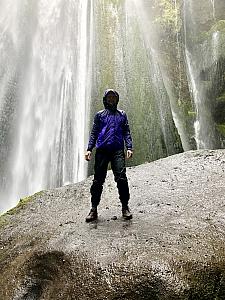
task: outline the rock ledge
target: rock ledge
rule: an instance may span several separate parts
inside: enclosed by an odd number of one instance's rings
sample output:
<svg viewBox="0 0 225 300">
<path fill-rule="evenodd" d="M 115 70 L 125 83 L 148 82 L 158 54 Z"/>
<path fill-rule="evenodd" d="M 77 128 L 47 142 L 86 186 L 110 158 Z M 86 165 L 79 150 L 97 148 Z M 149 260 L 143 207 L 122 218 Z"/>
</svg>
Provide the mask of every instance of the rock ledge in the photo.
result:
<svg viewBox="0 0 225 300">
<path fill-rule="evenodd" d="M 89 210 L 89 193 L 92 177 L 80 183 L 38 193 L 30 197 L 27 202 L 0 218 L 0 280 L 1 284 L 0 299 L 8 300 L 15 299 L 65 299 L 177 299 L 224 299 L 225 291 L 225 160 L 225 150 L 191 151 L 127 169 L 131 195 L 130 205 L 135 218 L 129 222 L 121 219 L 121 208 L 111 170 L 108 173 L 100 205 L 98 222 L 86 224 L 84 220 Z"/>
</svg>

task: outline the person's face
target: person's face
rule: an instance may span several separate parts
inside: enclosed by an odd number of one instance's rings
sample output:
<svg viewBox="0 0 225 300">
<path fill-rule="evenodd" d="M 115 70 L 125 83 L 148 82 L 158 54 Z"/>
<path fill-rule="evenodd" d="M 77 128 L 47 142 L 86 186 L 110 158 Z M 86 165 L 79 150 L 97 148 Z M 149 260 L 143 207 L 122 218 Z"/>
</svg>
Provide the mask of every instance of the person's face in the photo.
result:
<svg viewBox="0 0 225 300">
<path fill-rule="evenodd" d="M 116 105 L 117 103 L 117 98 L 114 93 L 109 93 L 106 98 L 107 103 L 111 105 Z"/>
</svg>

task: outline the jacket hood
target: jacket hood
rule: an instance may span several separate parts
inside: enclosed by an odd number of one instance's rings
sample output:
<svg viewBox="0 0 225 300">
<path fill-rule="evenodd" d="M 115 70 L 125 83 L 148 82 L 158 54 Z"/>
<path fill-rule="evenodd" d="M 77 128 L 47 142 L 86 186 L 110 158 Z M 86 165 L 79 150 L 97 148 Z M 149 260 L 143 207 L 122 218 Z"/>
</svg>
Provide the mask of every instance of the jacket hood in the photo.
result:
<svg viewBox="0 0 225 300">
<path fill-rule="evenodd" d="M 103 101 L 104 106 L 106 109 L 115 110 L 117 109 L 117 107 L 119 100 L 119 95 L 115 90 L 111 89 L 108 89 L 104 92 Z M 116 106 L 111 106 L 111 105 L 107 103 L 106 98 L 109 93 L 113 93 L 116 96 L 117 100 Z"/>
</svg>

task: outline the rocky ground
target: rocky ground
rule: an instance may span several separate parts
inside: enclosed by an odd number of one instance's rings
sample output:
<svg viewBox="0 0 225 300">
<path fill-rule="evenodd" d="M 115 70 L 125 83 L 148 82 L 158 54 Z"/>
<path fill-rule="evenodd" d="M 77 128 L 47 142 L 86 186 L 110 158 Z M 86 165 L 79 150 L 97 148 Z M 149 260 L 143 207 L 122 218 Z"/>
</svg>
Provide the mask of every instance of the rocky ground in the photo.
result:
<svg viewBox="0 0 225 300">
<path fill-rule="evenodd" d="M 38 193 L 20 202 L 19 206 L 0 218 L 0 300 L 71 299 L 202 299 L 225 299 L 225 289 L 225 150 L 191 151 L 134 167 L 127 168 L 131 197 L 130 206 L 133 213 L 133 220 L 124 221 L 121 216 L 121 208 L 111 170 L 108 173 L 99 210 L 99 221 L 89 224 L 85 223 L 85 218 L 89 210 L 91 177 L 80 183 Z"/>
</svg>

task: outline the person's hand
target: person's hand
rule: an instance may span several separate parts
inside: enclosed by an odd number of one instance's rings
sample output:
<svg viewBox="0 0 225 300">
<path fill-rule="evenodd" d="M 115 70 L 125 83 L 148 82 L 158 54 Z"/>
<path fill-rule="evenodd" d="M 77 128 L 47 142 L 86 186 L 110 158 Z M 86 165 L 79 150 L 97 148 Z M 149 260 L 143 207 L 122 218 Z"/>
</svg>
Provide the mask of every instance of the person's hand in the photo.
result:
<svg viewBox="0 0 225 300">
<path fill-rule="evenodd" d="M 91 156 L 92 152 L 91 151 L 87 151 L 85 155 L 85 160 L 90 161 L 91 160 Z"/>
<path fill-rule="evenodd" d="M 133 151 L 131 150 L 127 150 L 127 159 L 131 158 L 133 154 Z"/>
</svg>

